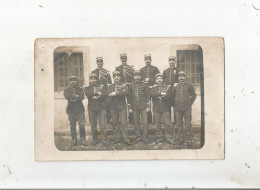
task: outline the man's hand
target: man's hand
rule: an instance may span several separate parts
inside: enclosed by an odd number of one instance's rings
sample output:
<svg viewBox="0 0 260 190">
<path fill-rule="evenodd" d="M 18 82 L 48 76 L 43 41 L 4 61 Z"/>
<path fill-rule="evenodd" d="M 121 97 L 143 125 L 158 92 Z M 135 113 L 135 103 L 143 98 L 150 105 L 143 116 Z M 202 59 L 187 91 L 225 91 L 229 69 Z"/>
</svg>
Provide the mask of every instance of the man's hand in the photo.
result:
<svg viewBox="0 0 260 190">
<path fill-rule="evenodd" d="M 108 96 L 113 97 L 111 96 L 116 96 L 116 92 L 111 92 L 111 94 L 110 92 Z"/>
<path fill-rule="evenodd" d="M 161 92 L 161 96 L 165 96 L 166 94 L 166 92 Z"/>
<path fill-rule="evenodd" d="M 174 87 L 176 87 L 178 84 L 179 83 L 174 83 Z"/>
<path fill-rule="evenodd" d="M 100 91 L 98 91 L 98 95 L 101 96 L 102 95 Z"/>
<path fill-rule="evenodd" d="M 75 99 L 79 97 L 79 95 L 73 94 L 72 95 L 72 99 Z"/>
</svg>

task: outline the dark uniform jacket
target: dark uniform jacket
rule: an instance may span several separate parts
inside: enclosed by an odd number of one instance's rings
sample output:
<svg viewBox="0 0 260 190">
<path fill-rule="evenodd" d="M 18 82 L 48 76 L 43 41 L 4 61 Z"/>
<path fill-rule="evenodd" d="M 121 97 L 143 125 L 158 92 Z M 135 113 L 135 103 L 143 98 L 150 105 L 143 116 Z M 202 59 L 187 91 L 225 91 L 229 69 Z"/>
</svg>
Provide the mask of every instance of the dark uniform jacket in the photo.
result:
<svg viewBox="0 0 260 190">
<path fill-rule="evenodd" d="M 156 67 L 152 65 L 148 66 L 146 66 L 140 69 L 141 73 L 142 80 L 143 80 L 144 82 L 145 78 L 149 78 L 150 79 L 148 84 L 149 86 L 153 86 L 155 83 L 155 75 L 159 73 L 159 69 Z"/>
<path fill-rule="evenodd" d="M 148 105 L 150 99 L 149 90 L 148 86 L 142 82 L 138 83 L 133 82 L 129 87 L 128 100 L 128 104 L 130 104 L 133 110 L 140 110 L 145 109 L 149 107 L 149 103 Z"/>
<path fill-rule="evenodd" d="M 110 110 L 121 109 L 126 109 L 126 97 L 128 94 L 128 86 L 125 84 L 121 82 L 120 82 L 117 84 L 113 83 L 115 84 L 109 85 L 109 86 L 107 90 L 107 95 L 112 92 L 116 92 L 116 96 L 110 97 L 109 108 Z"/>
<path fill-rule="evenodd" d="M 100 111 L 105 110 L 104 102 L 106 94 L 106 90 L 104 86 L 99 84 L 97 85 L 91 85 L 87 87 L 85 87 L 85 93 L 88 99 L 88 110 L 91 111 Z M 101 95 L 98 94 L 98 92 L 101 92 Z"/>
<path fill-rule="evenodd" d="M 94 70 L 93 69 L 92 73 L 96 74 L 98 78 L 98 82 L 106 87 L 110 84 L 112 84 L 111 76 L 110 75 L 109 71 L 103 68 L 99 69 L 98 68 Z"/>
<path fill-rule="evenodd" d="M 173 83 L 178 83 L 178 77 L 179 69 L 174 67 L 173 68 L 169 68 L 165 70 L 164 70 L 163 74 L 164 80 L 164 84 L 167 85 L 173 86 L 175 84 Z"/>
<path fill-rule="evenodd" d="M 159 86 L 155 84 L 155 85 L 150 87 L 150 96 L 152 97 L 153 105 L 153 112 L 159 113 L 164 112 L 169 112 L 170 106 L 171 91 L 170 87 L 166 85 Z M 166 92 L 166 94 L 165 96 L 161 96 L 161 92 Z"/>
<path fill-rule="evenodd" d="M 121 77 L 120 81 L 123 83 L 131 84 L 133 81 L 133 74 L 134 70 L 132 66 L 128 65 L 122 66 L 124 65 L 121 65 L 117 67 L 116 68 L 115 70 L 120 72 L 120 77 Z"/>
<path fill-rule="evenodd" d="M 83 105 L 82 101 L 84 98 L 84 89 L 77 86 L 75 87 L 67 87 L 64 92 L 64 98 L 68 100 L 68 104 L 66 110 L 67 114 L 77 114 L 84 113 L 85 110 Z M 77 99 L 76 96 L 76 95 L 78 95 Z"/>
<path fill-rule="evenodd" d="M 175 100 L 175 109 L 176 111 L 187 110 L 191 110 L 191 107 L 194 102 L 196 98 L 196 94 L 194 88 L 191 84 L 185 83 L 182 84 L 178 83 L 176 87 L 173 88 L 173 96 Z"/>
</svg>

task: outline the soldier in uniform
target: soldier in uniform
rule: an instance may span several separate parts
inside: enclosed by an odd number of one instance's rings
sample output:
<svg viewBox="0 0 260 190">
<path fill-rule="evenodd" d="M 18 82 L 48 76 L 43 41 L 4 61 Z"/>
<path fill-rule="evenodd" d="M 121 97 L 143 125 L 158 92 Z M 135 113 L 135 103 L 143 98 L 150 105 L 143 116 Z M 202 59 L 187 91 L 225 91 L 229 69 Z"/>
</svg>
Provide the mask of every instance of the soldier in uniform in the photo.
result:
<svg viewBox="0 0 260 190">
<path fill-rule="evenodd" d="M 98 83 L 98 78 L 96 74 L 92 73 L 89 77 L 90 81 L 90 85 L 87 87 L 85 87 L 85 93 L 88 99 L 88 110 L 91 127 L 92 138 L 94 143 L 98 139 L 97 132 L 97 118 L 99 123 L 99 124 L 101 132 L 101 139 L 106 142 L 107 138 L 105 126 L 105 108 L 104 104 L 106 93 L 106 91 L 103 85 Z"/>
<path fill-rule="evenodd" d="M 121 77 L 120 81 L 123 83 L 127 83 L 125 84 L 130 85 L 133 81 L 133 73 L 134 71 L 133 66 L 127 64 L 127 54 L 123 53 L 125 54 L 120 54 L 121 63 L 123 63 L 120 66 L 116 67 L 116 69 L 115 70 L 120 72 L 120 79 Z"/>
<path fill-rule="evenodd" d="M 128 105 L 133 111 L 133 115 L 135 124 L 135 129 L 137 137 L 137 141 L 138 143 L 141 139 L 140 124 L 140 115 L 142 119 L 143 129 L 143 136 L 144 142 L 148 143 L 147 142 L 148 138 L 148 128 L 147 115 L 147 111 L 150 107 L 150 101 L 149 90 L 148 86 L 144 84 L 145 83 L 141 81 L 141 72 L 137 70 L 138 71 L 134 71 L 134 82 L 129 86 Z"/>
<path fill-rule="evenodd" d="M 169 65 L 170 67 L 168 69 L 164 70 L 163 75 L 165 81 L 164 82 L 165 85 L 169 85 L 171 88 L 171 94 L 175 83 L 176 85 L 178 82 L 178 77 L 179 69 L 177 67 L 176 61 L 176 57 L 174 56 L 170 56 L 168 59 Z M 169 109 L 170 119 L 171 117 L 171 107 L 174 107 L 174 100 L 173 98 L 170 102 L 171 106 Z M 176 124 L 176 115 L 174 112 L 174 121 Z"/>
<path fill-rule="evenodd" d="M 96 59 L 97 65 L 97 69 L 96 69 L 91 72 L 97 75 L 98 82 L 104 86 L 105 89 L 106 87 L 107 89 L 108 85 L 112 84 L 111 76 L 110 75 L 109 71 L 103 68 L 103 58 L 101 57 L 97 57 Z M 108 104 L 107 99 L 105 99 L 105 103 L 104 101 L 105 106 L 107 122 L 109 123 L 111 120 L 111 115 Z"/>
<path fill-rule="evenodd" d="M 114 83 L 108 87 L 107 94 L 110 98 L 110 102 L 109 106 L 112 118 L 112 120 L 114 127 L 114 132 L 115 140 L 119 138 L 120 137 L 120 133 L 119 126 L 120 126 L 124 140 L 124 143 L 131 145 L 131 141 L 130 140 L 127 136 L 127 118 L 126 120 L 127 112 L 126 97 L 128 94 L 128 86 L 124 83 L 120 82 L 120 72 L 118 71 L 114 71 L 113 74 Z M 119 121 L 120 119 L 120 123 L 119 125 Z"/>
<path fill-rule="evenodd" d="M 170 107 L 169 103 L 171 96 L 171 90 L 169 86 L 163 84 L 163 75 L 159 74 L 158 73 L 155 77 L 156 83 L 155 85 L 150 87 L 150 94 L 152 98 L 153 104 L 153 112 L 155 117 L 156 131 L 157 138 L 157 142 L 161 142 L 162 138 L 161 123 L 161 118 L 162 118 L 165 128 L 165 132 L 166 140 L 171 143 L 173 143 L 173 134 L 170 122 L 169 113 L 169 107 Z"/>
<path fill-rule="evenodd" d="M 174 87 L 173 92 L 173 97 L 175 100 L 176 121 L 177 123 L 176 125 L 179 132 L 178 135 L 178 143 L 181 144 L 185 142 L 186 140 L 188 145 L 192 145 L 191 134 L 191 114 L 192 108 L 191 108 L 196 98 L 196 94 L 193 86 L 192 85 L 187 83 L 186 80 L 186 73 L 182 71 L 180 71 L 178 75 L 179 77 L 179 83 Z M 183 118 L 185 122 L 185 126 L 183 129 Z"/>
<path fill-rule="evenodd" d="M 144 55 L 144 60 L 146 64 L 146 66 L 140 69 L 141 73 L 142 81 L 149 86 L 149 87 L 154 85 L 155 83 L 155 75 L 159 73 L 160 73 L 158 68 L 155 66 L 151 65 L 151 60 L 152 62 L 151 55 L 152 54 L 148 54 Z M 148 116 L 148 123 L 152 122 L 152 114 L 150 110 L 147 112 Z"/>
<path fill-rule="evenodd" d="M 67 115 L 68 113 L 68 118 L 70 122 L 70 126 L 72 141 L 72 145 L 75 146 L 77 145 L 77 138 L 76 123 L 78 122 L 80 133 L 81 144 L 86 147 L 85 134 L 85 110 L 82 102 L 84 98 L 84 90 L 78 86 L 78 81 L 77 83 L 78 78 L 75 76 L 70 76 L 68 79 L 69 83 L 69 87 L 66 88 L 64 92 L 64 98 L 68 100 L 68 104 L 66 109 Z"/>
<path fill-rule="evenodd" d="M 120 72 L 120 80 L 121 82 L 127 84 L 125 85 L 130 85 L 133 81 L 133 74 L 134 70 L 133 66 L 127 64 L 127 55 L 125 52 L 124 54 L 120 54 L 121 63 L 123 63 L 120 66 L 116 67 L 116 69 L 115 70 Z M 128 109 L 129 113 L 129 117 L 128 115 L 129 122 L 133 123 L 133 118 L 132 114 Z"/>
</svg>

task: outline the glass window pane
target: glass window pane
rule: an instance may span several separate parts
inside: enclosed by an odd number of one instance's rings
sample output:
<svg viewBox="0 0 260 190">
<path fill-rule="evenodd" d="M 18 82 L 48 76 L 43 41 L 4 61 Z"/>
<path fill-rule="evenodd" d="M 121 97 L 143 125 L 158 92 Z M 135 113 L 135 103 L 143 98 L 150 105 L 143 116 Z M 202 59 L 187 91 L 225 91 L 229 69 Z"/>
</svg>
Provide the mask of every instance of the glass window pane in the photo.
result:
<svg viewBox="0 0 260 190">
<path fill-rule="evenodd" d="M 198 64 L 196 64 L 196 73 L 200 73 L 200 65 Z"/>
<path fill-rule="evenodd" d="M 64 83 L 63 80 L 60 80 L 60 87 L 64 87 Z"/>
<path fill-rule="evenodd" d="M 80 77 L 83 77 L 83 68 L 81 66 L 80 71 Z"/>
<path fill-rule="evenodd" d="M 192 79 L 191 83 L 194 84 L 195 82 L 195 77 L 192 77 Z"/>
<path fill-rule="evenodd" d="M 191 71 L 193 75 L 195 72 L 195 64 L 191 64 L 192 68 L 192 71 Z"/>
<path fill-rule="evenodd" d="M 194 63 L 195 59 L 194 61 L 194 52 L 191 52 L 191 63 Z"/>
<path fill-rule="evenodd" d="M 77 67 L 75 67 L 75 76 L 79 77 L 79 68 Z"/>
<path fill-rule="evenodd" d="M 60 77 L 64 77 L 63 68 L 60 68 Z"/>
<path fill-rule="evenodd" d="M 68 87 L 68 80 L 65 80 L 65 87 Z"/>
<path fill-rule="evenodd" d="M 68 77 L 68 72 L 67 68 L 64 68 L 64 77 Z"/>
</svg>

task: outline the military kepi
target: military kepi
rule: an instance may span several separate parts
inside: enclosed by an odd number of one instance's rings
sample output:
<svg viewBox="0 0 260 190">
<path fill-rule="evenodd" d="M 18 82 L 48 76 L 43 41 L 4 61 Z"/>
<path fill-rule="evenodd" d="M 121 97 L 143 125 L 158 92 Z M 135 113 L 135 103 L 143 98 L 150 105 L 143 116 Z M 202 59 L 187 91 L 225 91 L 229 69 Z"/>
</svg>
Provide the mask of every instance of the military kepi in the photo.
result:
<svg viewBox="0 0 260 190">
<path fill-rule="evenodd" d="M 70 76 L 68 79 L 70 81 L 79 79 L 75 76 Z"/>
<path fill-rule="evenodd" d="M 133 73 L 134 76 L 141 76 L 141 71 L 139 70 L 135 70 Z"/>
<path fill-rule="evenodd" d="M 125 53 L 121 54 L 120 55 L 121 60 L 123 58 L 127 58 L 127 54 Z"/>
<path fill-rule="evenodd" d="M 160 76 L 161 77 L 163 78 L 163 75 L 160 73 L 159 73 L 155 75 L 155 79 Z"/>
<path fill-rule="evenodd" d="M 169 56 L 168 58 L 169 62 L 171 60 L 176 61 L 176 57 L 174 56 Z"/>
<path fill-rule="evenodd" d="M 115 71 L 112 73 L 113 77 L 117 75 L 118 75 L 120 76 L 120 72 L 119 71 Z"/>
<path fill-rule="evenodd" d="M 103 57 L 97 57 L 96 60 L 98 62 L 103 62 Z"/>
<path fill-rule="evenodd" d="M 96 74 L 92 73 L 89 75 L 89 78 L 96 78 L 97 79 L 98 78 Z"/>
<path fill-rule="evenodd" d="M 186 73 L 184 71 L 180 71 L 178 74 L 178 76 L 186 76 Z"/>
<path fill-rule="evenodd" d="M 151 54 L 145 54 L 144 57 L 144 59 L 151 59 Z"/>
</svg>

